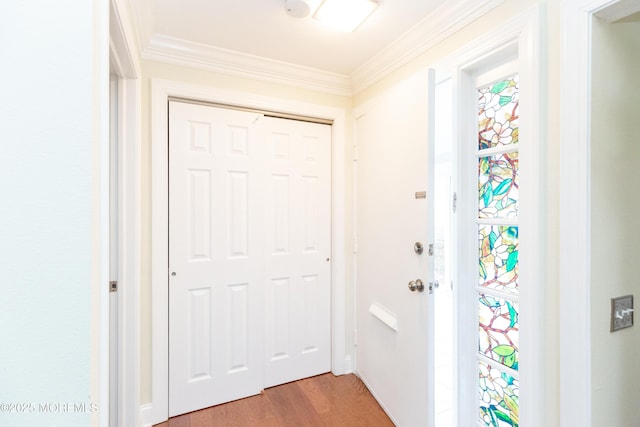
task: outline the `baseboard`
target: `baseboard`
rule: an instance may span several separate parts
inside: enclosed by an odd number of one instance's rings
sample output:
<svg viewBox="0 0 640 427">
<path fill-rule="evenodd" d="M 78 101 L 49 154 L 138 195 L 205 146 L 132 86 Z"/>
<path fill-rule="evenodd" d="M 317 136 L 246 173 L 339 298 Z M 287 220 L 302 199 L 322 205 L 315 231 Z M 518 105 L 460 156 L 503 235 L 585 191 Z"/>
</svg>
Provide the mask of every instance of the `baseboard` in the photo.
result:
<svg viewBox="0 0 640 427">
<path fill-rule="evenodd" d="M 388 410 L 385 406 L 379 399 L 376 392 L 370 385 L 366 379 L 366 378 L 362 376 L 358 371 L 354 372 L 354 373 L 365 385 L 371 394 L 387 415 L 391 420 L 395 426 L 399 426 L 398 422 L 395 419 Z"/>
<path fill-rule="evenodd" d="M 345 356 L 345 360 L 344 364 L 345 372 L 343 373 L 348 374 L 353 373 L 352 358 L 350 355 L 346 355 L 348 356 Z"/>
<path fill-rule="evenodd" d="M 341 362 L 337 364 L 338 366 L 334 363 L 331 368 L 331 373 L 336 376 L 339 376 L 348 374 L 353 373 L 352 359 L 350 355 L 346 355 Z"/>
<path fill-rule="evenodd" d="M 152 409 L 152 404 L 145 404 L 140 406 L 140 412 L 142 423 L 142 427 L 151 427 L 153 426 L 152 417 L 153 413 Z"/>
</svg>

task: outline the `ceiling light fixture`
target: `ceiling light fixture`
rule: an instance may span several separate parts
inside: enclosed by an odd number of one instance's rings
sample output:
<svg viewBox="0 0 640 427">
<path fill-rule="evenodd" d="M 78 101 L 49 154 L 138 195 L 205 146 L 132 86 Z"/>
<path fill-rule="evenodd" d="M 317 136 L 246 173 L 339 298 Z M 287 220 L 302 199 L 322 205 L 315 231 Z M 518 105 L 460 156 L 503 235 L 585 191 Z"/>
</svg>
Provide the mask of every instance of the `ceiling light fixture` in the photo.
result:
<svg viewBox="0 0 640 427">
<path fill-rule="evenodd" d="M 332 28 L 347 32 L 353 32 L 365 19 L 371 15 L 378 5 L 377 1 L 371 0 L 324 0 L 313 16 L 317 20 Z"/>
<path fill-rule="evenodd" d="M 308 16 L 311 12 L 311 8 L 307 0 L 285 0 L 285 9 L 288 15 L 297 18 L 304 18 Z"/>
</svg>

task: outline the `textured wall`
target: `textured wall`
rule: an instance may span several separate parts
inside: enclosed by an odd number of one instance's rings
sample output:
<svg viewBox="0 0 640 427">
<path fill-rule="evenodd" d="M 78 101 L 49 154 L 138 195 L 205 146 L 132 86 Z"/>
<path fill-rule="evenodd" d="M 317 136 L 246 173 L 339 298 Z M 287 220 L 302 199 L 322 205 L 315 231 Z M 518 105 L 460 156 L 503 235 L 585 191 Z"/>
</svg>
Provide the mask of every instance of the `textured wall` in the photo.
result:
<svg viewBox="0 0 640 427">
<path fill-rule="evenodd" d="M 98 330 L 93 316 L 97 314 L 95 298 L 99 273 L 99 183 L 99 128 L 101 110 L 98 103 L 101 79 L 108 76 L 108 62 L 99 63 L 99 44 L 108 47 L 105 7 L 98 1 L 60 1 L 35 0 L 28 2 L 4 2 L 0 8 L 3 24 L 0 29 L 0 77 L 2 84 L 0 113 L 0 344 L 0 426 L 86 426 L 107 408 L 101 408 L 96 379 Z"/>
</svg>

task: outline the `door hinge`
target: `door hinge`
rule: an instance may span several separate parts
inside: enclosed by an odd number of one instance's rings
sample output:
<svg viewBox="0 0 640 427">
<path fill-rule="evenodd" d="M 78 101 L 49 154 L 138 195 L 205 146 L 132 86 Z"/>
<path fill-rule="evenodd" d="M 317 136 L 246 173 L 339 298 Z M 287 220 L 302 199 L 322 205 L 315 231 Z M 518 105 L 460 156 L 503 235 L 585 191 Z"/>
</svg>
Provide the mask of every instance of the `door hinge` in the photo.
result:
<svg viewBox="0 0 640 427">
<path fill-rule="evenodd" d="M 118 288 L 118 282 L 116 281 L 110 281 L 109 284 L 109 292 L 117 292 Z"/>
<path fill-rule="evenodd" d="M 455 213 L 457 208 L 457 193 L 455 192 L 453 192 L 452 199 L 452 212 Z"/>
</svg>

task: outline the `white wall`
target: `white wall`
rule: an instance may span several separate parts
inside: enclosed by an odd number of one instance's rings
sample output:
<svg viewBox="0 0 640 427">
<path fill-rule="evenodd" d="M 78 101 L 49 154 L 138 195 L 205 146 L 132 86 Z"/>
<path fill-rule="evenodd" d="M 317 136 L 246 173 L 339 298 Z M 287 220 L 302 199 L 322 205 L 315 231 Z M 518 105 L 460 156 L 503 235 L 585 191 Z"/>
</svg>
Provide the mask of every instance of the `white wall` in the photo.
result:
<svg viewBox="0 0 640 427">
<path fill-rule="evenodd" d="M 102 85 L 108 72 L 108 49 L 105 1 L 32 0 L 28 2 L 1 2 L 0 9 L 3 23 L 0 27 L 0 79 L 2 83 L 0 111 L 0 404 L 0 426 L 79 426 L 96 425 L 101 413 L 109 412 L 102 401 L 99 373 L 99 298 L 97 285 L 100 277 L 100 182 L 101 144 Z M 8 413 L 6 403 L 27 404 L 27 413 Z M 47 405 L 51 412 L 47 412 L 39 405 Z"/>
<path fill-rule="evenodd" d="M 640 325 L 610 334 L 610 298 L 634 293 L 636 308 L 640 301 L 640 264 L 637 259 L 640 236 L 640 198 L 637 193 L 640 167 L 640 135 L 638 125 L 640 114 L 640 57 L 640 22 L 606 24 L 596 19 L 593 26 L 592 123 L 591 155 L 592 213 L 591 253 L 592 265 L 591 299 L 592 321 L 591 339 L 592 373 L 592 426 L 635 426 L 640 418 L 638 399 L 640 395 L 640 366 L 637 361 L 640 350 Z"/>
</svg>

